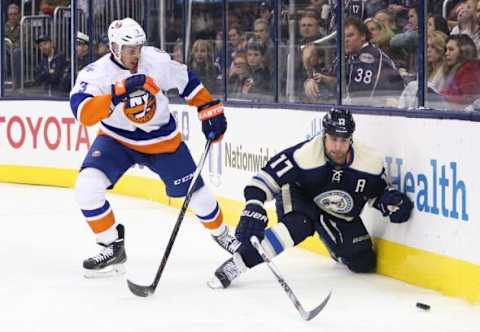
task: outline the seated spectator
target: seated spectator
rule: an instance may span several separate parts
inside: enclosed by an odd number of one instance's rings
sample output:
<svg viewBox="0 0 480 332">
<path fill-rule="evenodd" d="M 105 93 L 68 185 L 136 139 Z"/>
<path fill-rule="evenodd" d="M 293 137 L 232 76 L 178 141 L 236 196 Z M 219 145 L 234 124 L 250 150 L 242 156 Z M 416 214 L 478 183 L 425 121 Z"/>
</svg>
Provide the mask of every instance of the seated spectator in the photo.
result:
<svg viewBox="0 0 480 332">
<path fill-rule="evenodd" d="M 427 42 L 427 51 L 426 53 L 427 63 L 428 83 L 429 93 L 427 97 L 429 102 L 439 99 L 439 92 L 443 89 L 446 82 L 445 71 L 445 53 L 446 43 L 448 36 L 439 31 L 434 31 L 429 34 Z M 410 82 L 402 93 L 399 103 L 399 108 L 412 108 L 417 106 L 418 92 L 418 80 Z"/>
<path fill-rule="evenodd" d="M 447 43 L 445 57 L 445 63 L 446 85 L 439 93 L 445 97 L 448 102 L 455 104 L 465 105 L 473 103 L 476 99 L 480 97 L 480 62 L 477 58 L 477 50 L 473 41 L 467 34 L 458 34 L 449 36 Z"/>
<path fill-rule="evenodd" d="M 34 74 L 36 82 L 43 87 L 49 96 L 65 96 L 64 90 L 60 85 L 61 80 L 67 63 L 63 53 L 57 53 L 53 45 L 51 38 L 47 35 L 41 35 L 35 40 L 41 54 L 41 58 Z"/>
<path fill-rule="evenodd" d="M 310 10 L 306 10 L 301 12 L 299 22 L 300 45 L 305 45 L 314 41 L 322 37 L 320 33 L 320 20 L 319 15 L 316 11 Z"/>
<path fill-rule="evenodd" d="M 274 45 L 272 41 L 269 37 L 269 33 L 268 32 L 269 28 L 269 24 L 267 20 L 261 19 L 256 19 L 254 23 L 254 41 L 261 43 L 265 51 L 264 55 L 265 67 L 272 69 L 272 59 L 274 51 Z"/>
<path fill-rule="evenodd" d="M 265 50 L 262 44 L 254 40 L 249 40 L 247 47 L 247 60 L 251 73 L 250 71 L 251 76 L 247 80 L 243 88 L 244 93 L 248 93 L 253 99 L 269 99 L 273 100 L 272 87 L 273 89 L 271 71 L 265 66 Z"/>
<path fill-rule="evenodd" d="M 177 41 L 175 44 L 171 54 L 170 53 L 171 59 L 180 63 L 184 63 L 183 54 L 183 44 L 181 40 L 177 40 Z"/>
<path fill-rule="evenodd" d="M 103 56 L 110 53 L 109 44 L 109 40 L 107 35 L 102 35 L 98 40 L 96 45 L 95 52 L 95 59 L 98 59 Z"/>
<path fill-rule="evenodd" d="M 82 69 L 90 63 L 88 55 L 89 51 L 89 36 L 81 32 L 77 32 L 76 41 L 76 60 L 77 72 Z M 61 86 L 63 86 L 65 92 L 70 92 L 71 88 L 71 70 L 69 62 L 67 60 L 67 65 L 64 72 L 61 83 Z"/>
<path fill-rule="evenodd" d="M 428 86 L 437 92 L 442 90 L 445 78 L 445 54 L 446 44 L 448 36 L 440 31 L 435 31 L 428 35 L 427 44 L 427 51 L 426 55 L 427 59 Z"/>
<path fill-rule="evenodd" d="M 429 16 L 427 23 L 427 33 L 430 34 L 434 31 L 439 31 L 443 33 L 448 36 L 450 33 L 450 29 L 449 31 L 447 20 L 440 16 Z"/>
<path fill-rule="evenodd" d="M 460 6 L 458 12 L 457 17 L 458 25 L 452 28 L 451 34 L 465 34 L 469 35 L 474 42 L 478 50 L 480 47 L 480 27 L 479 22 L 477 18 L 476 12 L 477 4 L 478 0 L 468 0 Z"/>
<path fill-rule="evenodd" d="M 417 68 L 417 53 L 419 36 L 418 29 L 418 18 L 416 9 L 417 8 L 413 7 L 408 10 L 408 23 L 406 27 L 405 32 L 397 34 L 391 39 L 390 43 L 390 47 L 398 52 L 406 52 L 408 55 L 405 66 L 407 72 L 402 72 L 402 76 L 408 81 L 412 79 L 416 76 Z"/>
<path fill-rule="evenodd" d="M 213 47 L 207 40 L 201 39 L 197 39 L 192 46 L 191 60 L 190 61 L 189 67 L 197 76 L 201 82 L 205 85 L 207 89 L 213 93 L 218 93 L 220 87 L 218 77 L 220 74 L 220 69 L 215 66 L 214 59 L 214 52 Z"/>
<path fill-rule="evenodd" d="M 41 14 L 49 16 L 53 16 L 55 8 L 61 6 L 65 7 L 65 6 L 69 5 L 70 1 L 66 0 L 43 0 L 41 1 L 40 2 L 39 8 Z"/>
<path fill-rule="evenodd" d="M 297 81 L 303 82 L 303 86 L 299 84 L 296 85 L 297 88 L 295 92 L 297 97 L 304 102 L 318 102 L 320 97 L 323 102 L 334 96 L 334 86 L 321 85 L 317 80 L 321 79 L 321 74 L 326 70 L 324 62 L 324 51 L 320 47 L 313 44 L 309 44 L 303 49 L 302 58 L 303 69 L 296 78 Z"/>
<path fill-rule="evenodd" d="M 408 56 L 407 52 L 401 49 L 391 49 L 390 44 L 391 40 L 395 35 L 393 31 L 382 23 L 374 18 L 367 18 L 365 21 L 371 36 L 370 42 L 374 45 L 378 47 L 390 57 L 398 67 L 407 67 L 407 60 Z"/>
<path fill-rule="evenodd" d="M 227 53 L 231 55 L 230 56 L 227 63 L 227 66 L 230 66 L 237 52 L 245 52 L 246 50 L 247 42 L 245 39 L 243 32 L 238 25 L 234 25 L 229 28 L 228 33 L 228 37 L 229 47 L 227 51 Z"/>
<path fill-rule="evenodd" d="M 417 49 L 418 45 L 418 18 L 416 8 L 410 8 L 408 12 L 408 24 L 406 27 L 405 32 L 395 35 L 392 39 L 390 43 L 390 47 L 395 48 L 400 48 L 404 49 L 408 51 L 413 51 Z"/>
<path fill-rule="evenodd" d="M 366 25 L 362 22 L 355 18 L 349 18 L 344 22 L 345 32 L 345 55 L 347 56 L 346 69 L 346 95 L 347 103 L 352 103 L 359 102 L 363 104 L 362 100 L 355 101 L 356 97 L 366 98 L 364 102 L 370 105 L 385 105 L 389 99 L 399 97 L 404 87 L 403 81 L 396 66 L 390 58 L 381 50 L 370 43 L 370 33 Z M 321 75 L 321 81 L 331 85 L 336 82 L 336 66 L 340 65 L 337 58 L 334 66 L 330 70 L 327 75 Z"/>
<path fill-rule="evenodd" d="M 230 96 L 234 98 L 241 98 L 243 94 L 248 94 L 247 85 L 248 87 L 247 79 L 250 78 L 251 80 L 251 73 L 249 68 L 248 63 L 246 52 L 239 51 L 235 55 L 232 62 L 228 77 L 228 84 L 227 88 Z"/>
<path fill-rule="evenodd" d="M 7 19 L 5 23 L 5 36 L 11 43 L 11 48 L 7 48 L 6 53 L 7 59 L 7 63 L 12 63 L 12 68 L 8 67 L 11 70 L 10 75 L 12 75 L 13 87 L 14 89 L 18 89 L 20 86 L 21 70 L 20 65 L 20 61 L 11 61 L 11 59 L 20 59 L 21 55 L 20 44 L 20 23 L 21 15 L 19 5 L 12 3 L 7 8 Z"/>
<path fill-rule="evenodd" d="M 382 23 L 389 29 L 395 33 L 393 34 L 397 34 L 401 32 L 401 30 L 396 24 L 395 16 L 390 11 L 386 10 L 379 10 L 374 16 L 374 18 L 378 21 Z"/>
</svg>

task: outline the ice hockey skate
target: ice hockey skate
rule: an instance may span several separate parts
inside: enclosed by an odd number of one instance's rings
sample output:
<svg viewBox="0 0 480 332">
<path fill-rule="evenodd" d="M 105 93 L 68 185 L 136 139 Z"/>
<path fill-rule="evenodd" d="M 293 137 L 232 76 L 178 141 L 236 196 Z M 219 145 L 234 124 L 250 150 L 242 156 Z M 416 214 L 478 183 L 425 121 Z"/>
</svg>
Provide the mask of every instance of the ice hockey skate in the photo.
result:
<svg viewBox="0 0 480 332">
<path fill-rule="evenodd" d="M 220 246 L 231 254 L 232 254 L 237 251 L 241 244 L 235 237 L 229 234 L 229 227 L 225 224 L 225 229 L 220 235 L 216 236 L 212 236 L 214 239 Z"/>
<path fill-rule="evenodd" d="M 127 258 L 124 245 L 124 225 L 118 224 L 117 229 L 119 238 L 113 242 L 107 245 L 101 243 L 97 243 L 104 248 L 96 255 L 83 261 L 84 274 L 85 278 L 103 278 L 117 275 L 121 275 L 125 273 L 125 268 L 123 263 L 125 263 Z"/>
<path fill-rule="evenodd" d="M 232 258 L 231 258 L 226 261 L 215 271 L 214 275 L 207 283 L 208 286 L 213 289 L 220 289 L 229 287 L 232 281 L 240 276 L 240 274 L 244 272 L 248 269 L 245 265 L 241 257 L 238 253 L 235 253 Z"/>
</svg>

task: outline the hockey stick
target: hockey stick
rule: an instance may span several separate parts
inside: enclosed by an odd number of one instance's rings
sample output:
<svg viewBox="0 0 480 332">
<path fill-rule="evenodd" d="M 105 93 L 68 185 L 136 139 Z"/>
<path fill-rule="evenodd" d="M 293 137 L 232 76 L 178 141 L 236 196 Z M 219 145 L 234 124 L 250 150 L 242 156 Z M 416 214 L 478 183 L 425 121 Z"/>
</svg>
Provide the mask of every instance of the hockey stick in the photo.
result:
<svg viewBox="0 0 480 332">
<path fill-rule="evenodd" d="M 311 320 L 319 314 L 321 310 L 325 307 L 331 296 L 332 292 L 330 291 L 327 297 L 316 307 L 312 310 L 306 311 L 296 296 L 293 291 L 282 276 L 276 267 L 267 255 L 263 247 L 260 243 L 257 237 L 253 236 L 250 239 L 250 241 L 275 276 L 277 280 L 287 294 L 289 298 L 303 319 L 307 321 Z"/>
<path fill-rule="evenodd" d="M 186 195 L 178 217 L 167 245 L 162 259 L 152 284 L 145 286 L 136 284 L 127 279 L 128 286 L 131 292 L 136 295 L 142 297 L 152 296 L 155 291 L 165 267 L 174 243 L 180 227 L 186 213 L 190 201 L 193 194 L 195 185 L 200 175 L 213 140 L 208 140 L 196 170 L 195 171 L 189 188 Z"/>
</svg>

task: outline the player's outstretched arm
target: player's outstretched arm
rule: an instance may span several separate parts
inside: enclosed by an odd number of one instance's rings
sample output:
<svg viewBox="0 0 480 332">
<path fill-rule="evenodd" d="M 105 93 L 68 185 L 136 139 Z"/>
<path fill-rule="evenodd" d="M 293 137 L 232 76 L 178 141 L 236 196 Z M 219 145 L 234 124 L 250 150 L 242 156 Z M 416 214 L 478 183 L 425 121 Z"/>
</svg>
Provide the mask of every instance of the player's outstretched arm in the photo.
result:
<svg viewBox="0 0 480 332">
<path fill-rule="evenodd" d="M 202 105 L 198 107 L 198 114 L 199 118 L 202 122 L 202 130 L 207 139 L 216 142 L 221 140 L 227 128 L 227 123 L 226 118 L 224 114 L 224 110 L 223 103 L 219 100 L 213 100 Z"/>
</svg>

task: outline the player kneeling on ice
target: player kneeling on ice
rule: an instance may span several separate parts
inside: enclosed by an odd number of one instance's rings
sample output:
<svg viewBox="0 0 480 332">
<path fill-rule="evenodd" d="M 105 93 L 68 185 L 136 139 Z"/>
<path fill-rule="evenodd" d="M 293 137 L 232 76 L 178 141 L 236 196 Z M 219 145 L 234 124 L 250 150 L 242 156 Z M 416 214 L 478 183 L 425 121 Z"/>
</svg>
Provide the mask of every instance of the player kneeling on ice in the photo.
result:
<svg viewBox="0 0 480 332">
<path fill-rule="evenodd" d="M 332 109 L 323 118 L 323 134 L 289 148 L 274 156 L 251 181 L 244 190 L 246 205 L 242 213 L 235 235 L 242 244 L 232 257 L 220 266 L 208 284 L 213 288 L 225 288 L 243 272 L 264 261 L 250 242 L 250 237 L 257 236 L 270 259 L 288 248 L 297 245 L 317 232 L 333 259 L 346 265 L 351 271 L 361 273 L 373 272 L 376 267 L 376 256 L 371 238 L 360 217 L 365 204 L 369 201 L 394 223 L 402 223 L 409 219 L 413 206 L 408 196 L 390 187 L 385 180 L 384 173 L 383 159 L 368 148 L 353 142 L 355 123 L 350 111 Z M 268 220 L 263 203 L 275 199 L 279 223 L 265 230 Z"/>
<path fill-rule="evenodd" d="M 174 118 L 168 108 L 168 98 L 161 92 L 176 88 L 189 105 L 197 107 L 202 129 L 208 140 L 220 141 L 228 126 L 223 111 L 223 103 L 214 99 L 194 74 L 184 65 L 171 60 L 168 54 L 156 48 L 145 46 L 146 36 L 141 26 L 131 18 L 111 22 L 108 31 L 110 53 L 80 71 L 70 97 L 71 108 L 76 118 L 84 125 L 89 126 L 99 123 L 99 133 L 83 162 L 76 186 L 76 198 L 83 214 L 103 249 L 96 255 L 85 260 L 83 264 L 87 276 L 108 275 L 124 271 L 122 265 L 126 260 L 124 241 L 124 226 L 116 222 L 112 209 L 105 196 L 106 190 L 112 188 L 126 171 L 135 164 L 144 165 L 157 174 L 165 184 L 167 193 L 171 197 L 182 197 L 186 195 L 196 166 L 187 146 L 183 141 Z M 223 222 L 222 213 L 214 195 L 199 178 L 189 206 L 220 245 L 231 252 L 239 245 L 235 238 L 229 235 L 227 226 Z"/>
</svg>

